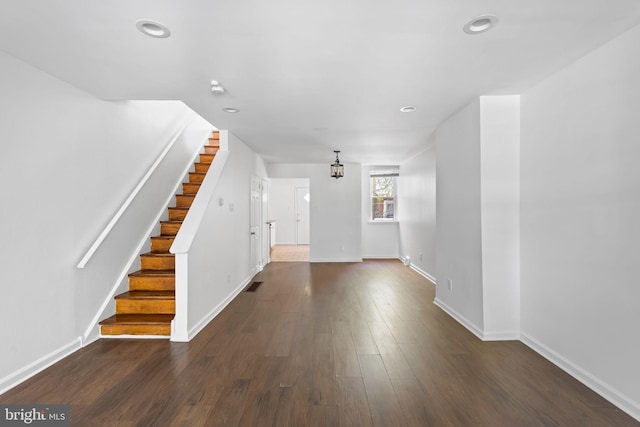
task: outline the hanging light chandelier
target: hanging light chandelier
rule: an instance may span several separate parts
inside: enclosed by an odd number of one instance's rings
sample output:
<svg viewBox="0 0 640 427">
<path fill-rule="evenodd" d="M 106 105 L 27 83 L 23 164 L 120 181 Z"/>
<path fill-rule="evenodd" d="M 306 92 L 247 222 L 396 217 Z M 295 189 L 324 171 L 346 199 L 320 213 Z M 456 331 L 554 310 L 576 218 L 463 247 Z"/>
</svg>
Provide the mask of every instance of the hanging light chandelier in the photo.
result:
<svg viewBox="0 0 640 427">
<path fill-rule="evenodd" d="M 335 150 L 334 149 L 334 153 L 336 153 L 336 157 L 335 161 L 331 166 L 331 177 L 338 179 L 344 176 L 344 165 L 340 163 L 339 157 L 338 156 L 340 152 L 341 151 Z"/>
</svg>

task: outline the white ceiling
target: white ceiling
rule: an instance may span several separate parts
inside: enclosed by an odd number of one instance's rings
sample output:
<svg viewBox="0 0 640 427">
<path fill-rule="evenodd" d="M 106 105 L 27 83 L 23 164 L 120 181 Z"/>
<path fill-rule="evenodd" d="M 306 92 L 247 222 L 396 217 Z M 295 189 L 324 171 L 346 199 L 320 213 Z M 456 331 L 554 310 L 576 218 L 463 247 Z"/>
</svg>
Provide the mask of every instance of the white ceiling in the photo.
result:
<svg viewBox="0 0 640 427">
<path fill-rule="evenodd" d="M 435 127 L 476 95 L 517 94 L 640 22 L 640 2 L 636 0 L 266 0 L 0 0 L 0 49 L 103 99 L 177 99 L 183 101 L 220 129 L 229 129 L 270 162 L 332 162 L 334 149 L 342 150 L 341 161 L 388 164 L 398 163 L 423 149 Z M 497 15 L 500 21 L 496 28 L 482 35 L 466 35 L 461 29 L 469 19 L 487 13 Z M 159 21 L 171 29 L 172 36 L 163 40 L 146 36 L 136 30 L 135 21 L 144 18 Z M 210 92 L 210 80 L 219 80 L 228 92 L 219 97 Z M 418 111 L 409 114 L 398 111 L 404 105 L 415 105 Z M 222 107 L 239 107 L 239 114 L 224 113 Z"/>
</svg>

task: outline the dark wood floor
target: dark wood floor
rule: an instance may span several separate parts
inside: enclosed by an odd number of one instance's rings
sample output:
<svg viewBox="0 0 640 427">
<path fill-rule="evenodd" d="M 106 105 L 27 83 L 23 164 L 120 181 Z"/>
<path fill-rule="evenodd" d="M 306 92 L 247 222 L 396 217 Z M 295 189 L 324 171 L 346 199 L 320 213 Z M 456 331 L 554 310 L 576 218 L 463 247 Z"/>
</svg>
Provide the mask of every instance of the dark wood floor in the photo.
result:
<svg viewBox="0 0 640 427">
<path fill-rule="evenodd" d="M 81 350 L 0 397 L 0 403 L 70 403 L 73 426 L 163 426 L 168 425 L 297 426 L 638 426 L 637 422 L 519 342 L 481 342 L 433 304 L 434 286 L 397 261 L 369 261 L 353 264 L 272 263 L 255 279 L 264 282 L 255 293 L 243 292 L 221 314 L 190 343 L 138 340 L 101 340 Z"/>
</svg>

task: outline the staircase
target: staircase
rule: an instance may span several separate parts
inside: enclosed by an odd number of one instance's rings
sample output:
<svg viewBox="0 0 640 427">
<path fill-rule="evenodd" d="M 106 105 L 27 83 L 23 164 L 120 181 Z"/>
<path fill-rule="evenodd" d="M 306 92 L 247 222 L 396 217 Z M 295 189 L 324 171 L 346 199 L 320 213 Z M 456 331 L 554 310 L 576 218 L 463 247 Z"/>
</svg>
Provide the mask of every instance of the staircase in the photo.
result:
<svg viewBox="0 0 640 427">
<path fill-rule="evenodd" d="M 171 336 L 171 321 L 175 315 L 175 257 L 169 250 L 209 168 L 219 148 L 219 132 L 215 131 L 209 140 L 209 144 L 204 147 L 204 152 L 199 155 L 199 162 L 194 163 L 194 172 L 189 172 L 189 182 L 182 184 L 182 193 L 175 196 L 176 200 L 175 207 L 168 208 L 168 221 L 160 221 L 160 235 L 151 237 L 151 251 L 140 255 L 141 259 L 141 270 L 129 274 L 129 291 L 115 297 L 116 307 L 116 314 L 100 322 L 101 336 L 137 335 Z"/>
</svg>

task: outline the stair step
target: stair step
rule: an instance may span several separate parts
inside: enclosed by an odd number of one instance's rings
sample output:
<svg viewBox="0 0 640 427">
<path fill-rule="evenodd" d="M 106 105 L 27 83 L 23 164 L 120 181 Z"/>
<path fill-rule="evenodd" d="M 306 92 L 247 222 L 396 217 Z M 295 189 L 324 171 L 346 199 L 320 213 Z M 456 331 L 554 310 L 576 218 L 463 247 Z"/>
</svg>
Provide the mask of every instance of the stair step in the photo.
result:
<svg viewBox="0 0 640 427">
<path fill-rule="evenodd" d="M 169 221 L 181 221 L 185 218 L 188 211 L 188 208 L 182 207 L 171 207 L 169 208 L 168 209 L 168 217 Z"/>
<path fill-rule="evenodd" d="M 209 154 L 203 153 L 199 155 L 199 159 L 200 163 L 208 163 L 208 164 L 212 163 L 213 160 L 215 156 L 215 154 Z"/>
<path fill-rule="evenodd" d="M 193 202 L 195 195 L 176 195 L 176 207 L 186 207 L 186 208 L 190 207 Z"/>
<path fill-rule="evenodd" d="M 175 291 L 175 270 L 140 270 L 133 273 L 129 274 L 129 289 L 132 291 Z"/>
<path fill-rule="evenodd" d="M 194 164 L 195 173 L 196 172 L 201 172 L 206 173 L 208 170 L 210 166 L 210 163 L 200 163 L 198 162 Z"/>
<path fill-rule="evenodd" d="M 206 175 L 206 173 L 196 172 L 190 172 L 189 175 L 189 182 L 192 183 L 202 183 Z"/>
<path fill-rule="evenodd" d="M 129 274 L 129 291 L 115 297 L 116 305 L 116 315 L 104 320 L 100 324 L 102 335 L 150 335 L 171 336 L 171 322 L 175 314 L 175 257 L 169 251 L 195 197 L 220 146 L 220 134 L 216 130 L 209 139 L 209 143 L 199 156 L 199 161 L 194 164 L 194 172 L 189 172 L 189 181 L 182 185 L 182 194 L 176 195 L 176 206 L 168 208 L 168 221 L 160 221 L 160 235 L 151 237 L 151 252 L 140 255 L 141 270 L 133 273 Z"/>
<path fill-rule="evenodd" d="M 175 270 L 175 255 L 170 253 L 157 253 L 149 252 L 144 254 L 140 255 L 141 265 L 141 270 Z"/>
<path fill-rule="evenodd" d="M 182 221 L 162 221 L 161 223 L 161 227 L 160 232 L 162 236 L 176 236 L 182 224 Z"/>
<path fill-rule="evenodd" d="M 204 153 L 207 154 L 211 154 L 215 155 L 219 150 L 219 146 L 207 145 L 205 146 L 204 147 Z"/>
<path fill-rule="evenodd" d="M 116 314 L 175 314 L 175 292 L 171 291 L 129 291 L 115 297 L 116 305 Z"/>
<path fill-rule="evenodd" d="M 182 186 L 183 190 L 182 193 L 186 195 L 195 195 L 198 191 L 200 187 L 200 183 L 183 183 Z"/>
<path fill-rule="evenodd" d="M 171 332 L 171 321 L 174 317 L 174 314 L 117 314 L 106 319 L 100 322 L 102 335 L 153 335 L 170 336 Z"/>
<path fill-rule="evenodd" d="M 175 235 L 171 236 L 164 235 L 156 236 L 151 237 L 151 253 L 168 253 L 170 248 L 173 243 L 175 239 Z"/>
</svg>

